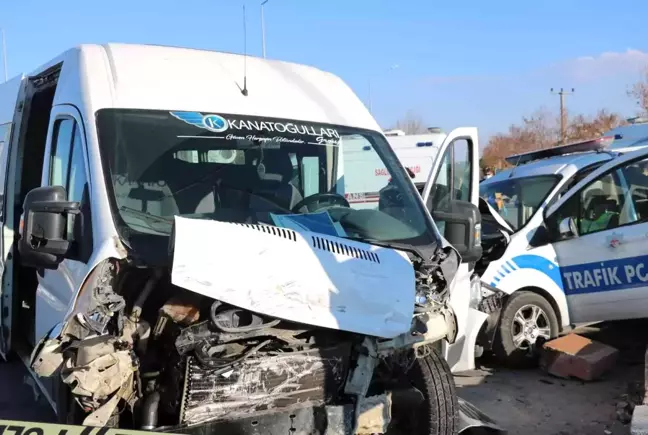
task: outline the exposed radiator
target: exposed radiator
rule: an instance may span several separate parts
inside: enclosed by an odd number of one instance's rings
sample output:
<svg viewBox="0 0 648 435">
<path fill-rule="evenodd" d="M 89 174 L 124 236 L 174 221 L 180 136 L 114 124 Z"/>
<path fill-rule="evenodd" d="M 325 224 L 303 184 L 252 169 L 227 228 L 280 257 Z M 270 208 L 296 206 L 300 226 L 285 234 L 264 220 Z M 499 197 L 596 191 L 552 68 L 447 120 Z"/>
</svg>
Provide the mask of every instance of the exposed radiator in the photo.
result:
<svg viewBox="0 0 648 435">
<path fill-rule="evenodd" d="M 229 419 L 261 412 L 296 406 L 306 403 L 315 405 L 329 403 L 337 396 L 346 378 L 351 344 L 342 344 L 331 348 L 286 353 L 274 356 L 264 355 L 246 360 L 231 371 L 215 375 L 213 370 L 204 367 L 191 355 L 186 360 L 185 379 L 181 405 L 180 424 L 196 424 L 202 422 L 219 420 L 225 417 Z"/>
</svg>

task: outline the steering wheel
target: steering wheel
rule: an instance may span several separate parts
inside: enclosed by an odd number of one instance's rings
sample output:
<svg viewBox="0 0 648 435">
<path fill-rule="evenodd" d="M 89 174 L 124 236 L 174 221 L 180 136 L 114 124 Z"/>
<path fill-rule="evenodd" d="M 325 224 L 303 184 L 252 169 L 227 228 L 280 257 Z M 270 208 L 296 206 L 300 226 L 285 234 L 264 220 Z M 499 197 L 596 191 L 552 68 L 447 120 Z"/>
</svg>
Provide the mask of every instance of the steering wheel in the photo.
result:
<svg viewBox="0 0 648 435">
<path fill-rule="evenodd" d="M 311 212 L 321 209 L 323 204 L 326 206 L 331 206 L 338 205 L 349 208 L 350 204 L 345 197 L 336 193 L 316 193 L 305 198 L 298 202 L 291 210 L 293 212 L 298 213 L 301 208 L 306 207 Z"/>
</svg>

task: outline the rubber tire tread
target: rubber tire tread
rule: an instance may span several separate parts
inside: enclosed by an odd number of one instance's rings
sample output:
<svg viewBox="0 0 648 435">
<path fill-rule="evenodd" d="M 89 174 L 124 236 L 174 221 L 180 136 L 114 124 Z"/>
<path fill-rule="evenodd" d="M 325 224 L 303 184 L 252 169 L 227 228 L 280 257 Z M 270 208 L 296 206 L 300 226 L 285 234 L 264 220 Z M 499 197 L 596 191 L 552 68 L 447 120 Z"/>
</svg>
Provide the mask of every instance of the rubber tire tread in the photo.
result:
<svg viewBox="0 0 648 435">
<path fill-rule="evenodd" d="M 517 311 L 524 305 L 532 304 L 540 306 L 547 315 L 551 331 L 551 339 L 556 337 L 559 331 L 559 324 L 557 316 L 553 307 L 547 299 L 536 293 L 529 291 L 517 291 L 512 294 L 507 301 L 502 311 L 493 346 L 493 351 L 496 357 L 502 364 L 512 368 L 529 368 L 537 365 L 537 358 L 528 356 L 514 345 L 512 338 L 510 326 Z"/>
<path fill-rule="evenodd" d="M 426 430 L 419 431 L 420 434 L 433 435 L 456 435 L 458 428 L 458 414 L 459 406 L 454 379 L 446 360 L 435 350 L 431 349 L 430 354 L 423 358 L 418 358 L 412 372 L 416 374 L 413 380 L 414 386 L 420 390 L 425 399 L 424 403 L 421 407 L 421 414 L 416 416 L 418 420 Z"/>
</svg>

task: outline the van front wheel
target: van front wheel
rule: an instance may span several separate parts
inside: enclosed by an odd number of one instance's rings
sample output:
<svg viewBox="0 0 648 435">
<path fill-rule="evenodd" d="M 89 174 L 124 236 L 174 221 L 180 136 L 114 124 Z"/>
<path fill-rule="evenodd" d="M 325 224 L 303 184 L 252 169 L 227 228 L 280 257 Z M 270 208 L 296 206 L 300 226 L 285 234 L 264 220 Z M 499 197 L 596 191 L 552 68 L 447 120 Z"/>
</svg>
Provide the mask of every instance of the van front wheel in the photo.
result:
<svg viewBox="0 0 648 435">
<path fill-rule="evenodd" d="M 541 295 L 528 291 L 517 291 L 510 296 L 501 314 L 500 321 L 493 348 L 496 357 L 503 363 L 511 367 L 528 367 L 536 364 L 537 360 L 536 344 L 549 340 L 557 336 L 559 329 L 557 316 L 551 304 Z"/>
</svg>

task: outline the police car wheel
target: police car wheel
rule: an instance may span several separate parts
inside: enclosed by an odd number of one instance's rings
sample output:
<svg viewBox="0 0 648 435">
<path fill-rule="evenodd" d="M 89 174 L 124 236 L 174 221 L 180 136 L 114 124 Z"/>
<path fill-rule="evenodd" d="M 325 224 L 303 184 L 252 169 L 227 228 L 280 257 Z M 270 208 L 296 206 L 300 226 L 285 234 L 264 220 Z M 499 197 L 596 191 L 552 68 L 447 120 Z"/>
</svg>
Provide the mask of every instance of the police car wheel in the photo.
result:
<svg viewBox="0 0 648 435">
<path fill-rule="evenodd" d="M 496 357 L 505 364 L 512 367 L 527 367 L 537 364 L 537 345 L 557 336 L 559 329 L 557 316 L 551 304 L 541 295 L 528 291 L 517 291 L 510 296 L 501 314 L 500 321 L 493 348 Z"/>
</svg>

